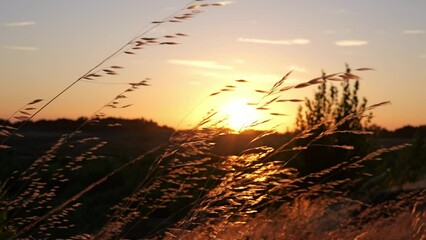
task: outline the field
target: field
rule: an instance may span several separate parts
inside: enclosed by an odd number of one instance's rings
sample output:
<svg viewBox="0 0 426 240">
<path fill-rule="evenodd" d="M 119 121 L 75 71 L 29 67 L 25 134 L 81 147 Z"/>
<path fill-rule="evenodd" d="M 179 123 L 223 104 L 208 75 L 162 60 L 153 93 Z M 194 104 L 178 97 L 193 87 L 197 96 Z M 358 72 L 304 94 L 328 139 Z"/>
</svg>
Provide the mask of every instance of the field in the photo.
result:
<svg viewBox="0 0 426 240">
<path fill-rule="evenodd" d="M 154 120 L 118 117 L 116 111 L 125 110 L 132 107 L 135 94 L 149 91 L 156 82 L 148 78 L 135 82 L 126 83 L 126 87 L 87 117 L 49 120 L 37 119 L 38 115 L 53 105 L 73 88 L 83 82 L 101 82 L 109 77 L 124 74 L 128 67 L 117 61 L 138 54 L 146 49 L 168 47 L 172 48 L 182 39 L 192 37 L 182 32 L 163 35 L 156 29 L 165 25 L 197 20 L 203 9 L 219 11 L 226 3 L 198 0 L 191 2 L 164 19 L 151 22 L 147 29 L 139 33 L 49 99 L 38 98 L 23 105 L 7 118 L 0 121 L 0 239 L 416 239 L 426 239 L 426 164 L 425 126 L 405 126 L 391 131 L 373 124 L 373 114 L 377 109 L 386 108 L 390 101 L 371 103 L 360 97 L 361 78 L 367 78 L 374 69 L 368 66 L 353 67 L 346 63 L 344 70 L 330 73 L 324 70 L 315 77 L 296 82 L 290 79 L 297 70 L 284 71 L 280 78 L 254 89 L 250 79 L 229 79 L 227 83 L 211 91 L 199 102 L 185 102 L 194 107 L 176 127 L 162 126 Z M 293 125 L 284 130 L 283 124 L 289 116 L 282 105 L 298 108 Z M 211 109 L 202 107 L 204 102 L 224 102 L 224 99 L 234 99 L 223 106 Z M 151 104 L 163 99 L 177 101 L 165 94 L 149 99 Z M 314 91 L 313 97 L 303 97 L 298 90 L 310 88 Z M 194 116 L 198 119 L 189 127 L 179 125 Z M 253 97 L 249 100 L 243 100 L 238 96 L 244 92 Z M 159 109 L 164 116 L 174 116 L 172 111 Z M 168 85 L 161 85 L 165 93 L 170 90 Z M 213 63 L 216 68 L 227 68 Z"/>
</svg>

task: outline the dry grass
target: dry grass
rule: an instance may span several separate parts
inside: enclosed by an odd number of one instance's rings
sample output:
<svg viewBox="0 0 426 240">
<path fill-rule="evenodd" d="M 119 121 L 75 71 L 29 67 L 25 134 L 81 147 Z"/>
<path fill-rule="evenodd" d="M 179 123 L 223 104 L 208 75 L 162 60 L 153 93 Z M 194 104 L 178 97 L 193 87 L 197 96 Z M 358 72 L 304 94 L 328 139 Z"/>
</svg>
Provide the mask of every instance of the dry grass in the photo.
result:
<svg viewBox="0 0 426 240">
<path fill-rule="evenodd" d="M 305 198 L 302 196 L 289 203 L 285 203 L 279 208 L 273 211 L 265 211 L 252 218 L 246 224 L 230 224 L 225 228 L 220 235 L 214 237 L 220 239 L 366 239 L 426 239 L 425 231 L 426 215 L 424 211 L 419 211 L 415 208 L 419 202 L 412 198 L 398 200 L 394 202 L 376 206 L 365 206 L 361 203 L 342 198 L 320 198 L 312 200 Z M 209 233 L 202 227 L 184 235 L 182 239 L 205 239 L 209 237 Z M 424 196 L 424 193 L 417 193 Z M 216 226 L 224 225 L 223 223 Z M 424 204 L 424 200 L 420 201 Z"/>
<path fill-rule="evenodd" d="M 0 219 L 0 238 L 41 239 L 56 239 L 55 232 L 76 227 L 68 221 L 69 215 L 82 205 L 79 201 L 81 197 L 119 172 L 152 155 L 156 156 L 146 175 L 130 194 L 110 209 L 103 227 L 93 232 L 79 233 L 67 239 L 114 239 L 135 238 L 143 221 L 150 220 L 158 210 L 173 207 L 176 203 L 183 204 L 177 211 L 164 218 L 164 223 L 174 218 L 170 224 L 161 225 L 143 232 L 137 237 L 175 239 L 401 239 L 425 239 L 425 191 L 413 191 L 383 203 L 371 205 L 352 199 L 342 186 L 356 179 L 345 178 L 336 180 L 331 177 L 337 173 L 348 170 L 357 171 L 363 168 L 366 162 L 374 160 L 386 153 L 397 151 L 408 146 L 404 145 L 379 149 L 357 159 L 344 160 L 333 166 L 304 176 L 295 168 L 288 165 L 305 151 L 313 147 L 337 148 L 343 151 L 354 151 L 354 146 L 348 145 L 319 143 L 321 139 L 336 134 L 371 134 L 363 130 L 339 130 L 340 126 L 353 119 L 363 118 L 368 112 L 389 102 L 378 103 L 350 114 L 332 124 L 323 122 L 310 127 L 276 146 L 263 145 L 254 147 L 249 146 L 239 154 L 229 156 L 215 155 L 213 148 L 218 137 L 231 132 L 226 126 L 226 119 L 218 118 L 216 110 L 209 111 L 193 129 L 174 132 L 167 142 L 126 162 L 101 178 L 75 192 L 66 201 L 54 202 L 58 192 L 69 179 L 69 175 L 82 169 L 87 161 L 102 161 L 102 157 L 97 155 L 97 151 L 108 143 L 99 138 L 76 138 L 87 124 L 94 124 L 107 114 L 103 110 L 129 108 L 131 93 L 149 85 L 147 79 L 137 83 L 133 83 L 98 110 L 75 130 L 59 139 L 44 155 L 37 159 L 24 171 L 11 175 L 7 182 L 0 186 L 0 211 L 10 213 L 5 220 Z M 198 0 L 190 3 L 175 13 L 159 21 L 154 21 L 147 31 L 141 33 L 91 69 L 43 105 L 35 108 L 41 99 L 34 100 L 15 112 L 10 119 L 15 118 L 22 121 L 18 128 L 7 125 L 0 128 L 3 139 L 0 148 L 7 149 L 9 137 L 18 136 L 20 128 L 79 81 L 96 81 L 106 75 L 116 75 L 125 70 L 120 66 L 107 64 L 109 60 L 121 54 L 134 55 L 147 47 L 178 44 L 168 40 L 188 36 L 184 33 L 155 37 L 144 36 L 157 26 L 190 20 L 201 13 L 200 8 L 223 6 L 219 3 Z M 255 107 L 259 111 L 266 112 L 267 118 L 257 120 L 245 128 L 261 127 L 273 121 L 279 121 L 286 113 L 273 111 L 275 103 L 297 104 L 304 100 L 286 98 L 286 92 L 295 89 L 316 86 L 328 81 L 341 82 L 357 80 L 358 76 L 347 71 L 320 76 L 295 85 L 288 85 L 286 81 L 291 73 L 286 74 L 268 89 L 253 89 L 253 93 L 261 94 L 258 100 L 247 104 Z M 232 94 L 250 79 L 239 79 L 210 94 L 208 98 L 218 98 L 225 94 Z M 74 156 L 67 156 L 67 164 L 62 168 L 56 168 L 54 163 L 63 149 L 72 148 L 80 144 L 84 150 Z M 271 128 L 252 139 L 250 143 L 256 142 L 276 133 L 277 128 Z M 19 188 L 13 195 L 7 194 L 10 182 L 17 182 Z M 182 210 L 186 213 L 183 218 L 174 219 Z M 358 68 L 357 71 L 367 71 L 371 68 Z M 302 145 L 298 140 L 307 140 Z M 325 131 L 317 131 L 326 126 Z"/>
</svg>

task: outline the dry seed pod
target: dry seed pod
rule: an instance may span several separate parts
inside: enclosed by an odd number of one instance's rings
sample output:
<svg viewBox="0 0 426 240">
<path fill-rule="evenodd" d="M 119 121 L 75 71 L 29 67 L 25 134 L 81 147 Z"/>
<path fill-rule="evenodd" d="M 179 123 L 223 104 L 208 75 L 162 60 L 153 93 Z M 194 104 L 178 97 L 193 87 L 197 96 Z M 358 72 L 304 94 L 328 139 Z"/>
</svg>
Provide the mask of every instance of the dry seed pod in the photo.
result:
<svg viewBox="0 0 426 240">
<path fill-rule="evenodd" d="M 160 45 L 175 45 L 179 43 L 173 42 L 161 42 Z"/>
<path fill-rule="evenodd" d="M 192 5 L 187 8 L 188 9 L 195 9 L 201 6 L 199 5 Z"/>
<path fill-rule="evenodd" d="M 279 99 L 281 100 L 277 100 L 277 102 L 302 102 L 305 100 L 299 99 Z"/>
<path fill-rule="evenodd" d="M 28 118 L 29 117 L 21 116 L 17 116 L 19 117 L 14 117 L 15 119 L 22 120 L 27 120 Z"/>
<path fill-rule="evenodd" d="M 338 76 L 341 77 L 345 79 L 359 79 L 360 77 L 356 75 L 350 73 L 346 73 Z"/>
<path fill-rule="evenodd" d="M 86 78 L 95 77 L 101 77 L 101 75 L 93 73 L 92 74 L 86 75 L 85 79 Z"/>
<path fill-rule="evenodd" d="M 189 36 L 189 35 L 182 33 L 176 33 L 177 36 Z"/>
<path fill-rule="evenodd" d="M 321 79 L 317 79 L 315 80 L 311 80 L 307 82 L 310 84 L 316 84 L 321 83 L 324 81 Z"/>
<path fill-rule="evenodd" d="M 279 116 L 288 116 L 288 115 L 280 113 L 270 113 L 270 115 Z"/>
<path fill-rule="evenodd" d="M 293 86 L 286 86 L 288 87 L 281 88 L 279 91 L 281 92 L 289 90 L 295 87 Z"/>
<path fill-rule="evenodd" d="M 42 99 L 37 99 L 35 100 L 34 100 L 31 102 L 26 105 L 29 105 L 35 104 L 42 101 L 44 100 Z"/>
<path fill-rule="evenodd" d="M 268 91 L 262 90 L 255 90 L 255 92 L 262 93 L 268 93 Z"/>
<path fill-rule="evenodd" d="M 296 85 L 295 88 L 302 88 L 312 85 L 309 83 L 303 83 Z"/>
<path fill-rule="evenodd" d="M 330 74 L 323 77 L 327 79 L 338 75 L 342 73 L 333 73 L 335 74 Z"/>
<path fill-rule="evenodd" d="M 242 82 L 240 83 L 247 82 L 247 80 L 246 80 L 241 79 L 237 80 L 234 81 L 238 82 Z"/>
<path fill-rule="evenodd" d="M 356 71 L 364 71 L 375 70 L 372 68 L 360 68 L 356 69 Z"/>
<path fill-rule="evenodd" d="M 327 80 L 334 81 L 343 81 L 343 79 L 341 78 L 327 78 Z"/>
<path fill-rule="evenodd" d="M 122 108 L 127 108 L 133 105 L 134 104 L 130 104 L 126 105 L 121 107 Z"/>
<path fill-rule="evenodd" d="M 25 115 L 32 115 L 30 113 L 23 111 L 18 111 L 21 113 Z"/>
</svg>

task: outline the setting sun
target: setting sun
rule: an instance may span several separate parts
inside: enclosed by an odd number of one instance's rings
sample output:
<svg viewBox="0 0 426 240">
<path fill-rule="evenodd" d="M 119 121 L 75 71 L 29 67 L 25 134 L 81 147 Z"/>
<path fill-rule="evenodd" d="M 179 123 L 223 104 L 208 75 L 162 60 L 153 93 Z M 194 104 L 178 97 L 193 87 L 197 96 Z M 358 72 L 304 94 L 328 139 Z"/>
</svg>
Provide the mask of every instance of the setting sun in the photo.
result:
<svg viewBox="0 0 426 240">
<path fill-rule="evenodd" d="M 347 1 L 338 0 L 270 1 L 244 0 L 171 0 L 167 1 L 101 0 L 54 1 L 50 0 L 0 0 L 0 172 L 0 240 L 27 239 L 191 239 L 195 240 L 214 239 L 232 240 L 253 239 L 426 239 L 426 93 L 426 0 L 369 0 Z"/>
<path fill-rule="evenodd" d="M 256 121 L 259 117 L 258 113 L 252 106 L 248 106 L 246 99 L 239 99 L 230 102 L 222 108 L 222 111 L 225 116 L 227 120 L 227 124 L 231 128 L 238 131 L 249 126 Z"/>
</svg>

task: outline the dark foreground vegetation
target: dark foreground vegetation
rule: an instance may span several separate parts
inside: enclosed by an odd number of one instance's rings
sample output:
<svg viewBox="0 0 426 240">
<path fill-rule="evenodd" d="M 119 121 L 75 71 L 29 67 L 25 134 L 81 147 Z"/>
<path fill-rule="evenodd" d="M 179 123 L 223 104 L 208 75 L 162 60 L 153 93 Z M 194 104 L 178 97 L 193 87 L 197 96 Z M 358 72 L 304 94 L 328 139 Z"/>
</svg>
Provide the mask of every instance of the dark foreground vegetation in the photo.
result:
<svg viewBox="0 0 426 240">
<path fill-rule="evenodd" d="M 10 140 L 11 149 L 3 149 L 0 159 L 0 181 L 7 190 L 1 199 L 12 199 L 17 196 L 28 197 L 21 190 L 32 191 L 32 199 L 10 209 L 3 206 L 2 210 L 3 222 L 12 217 L 20 216 L 14 223 L 19 225 L 21 219 L 30 218 L 34 214 L 48 211 L 52 206 L 59 205 L 83 189 L 136 157 L 157 146 L 167 143 L 174 132 L 171 128 L 159 126 L 154 122 L 141 119 L 132 120 L 107 118 L 85 128 L 83 133 L 68 140 L 66 145 L 52 152 L 52 148 L 61 137 L 74 130 L 87 119 L 75 120 L 62 119 L 49 121 L 43 120 L 28 123 L 20 132 L 25 138 L 16 137 Z M 220 134 L 210 133 L 215 144 L 208 155 L 204 152 L 186 153 L 187 149 L 178 155 L 180 164 L 173 166 L 173 155 L 164 156 L 153 176 L 152 166 L 158 159 L 161 151 L 155 151 L 148 155 L 144 159 L 122 170 L 97 186 L 72 204 L 75 208 L 67 211 L 50 225 L 42 227 L 41 232 L 46 232 L 48 228 L 50 236 L 63 237 L 95 232 L 99 232 L 123 200 L 134 194 L 135 189 L 150 176 L 166 179 L 157 186 L 146 192 L 144 198 L 135 208 L 146 216 L 137 220 L 130 228 L 122 230 L 130 238 L 155 236 L 158 232 L 183 220 L 195 205 L 198 198 L 203 197 L 221 184 L 230 167 L 238 167 L 235 162 L 223 167 L 225 160 L 263 152 L 257 148 L 264 146 L 279 148 L 283 142 L 288 142 L 296 136 L 298 132 L 276 133 L 251 141 L 264 132 L 249 130 L 238 134 L 232 133 Z M 425 187 L 423 182 L 426 172 L 426 147 L 424 143 L 425 126 L 414 127 L 408 126 L 391 131 L 373 125 L 373 134 L 368 136 L 367 141 L 370 149 L 376 149 L 410 143 L 410 147 L 383 155 L 381 161 L 369 163 L 353 177 L 353 171 L 341 171 L 326 177 L 323 181 L 338 181 L 349 178 L 358 180 L 357 184 L 347 183 L 334 187 L 333 191 L 338 190 L 348 191 L 352 199 L 358 199 L 367 204 L 377 205 L 394 199 L 397 195 L 409 193 Z M 292 172 L 278 174 L 273 180 L 278 182 L 294 178 L 298 175 L 306 176 L 323 171 L 339 164 L 339 160 L 328 162 L 319 160 L 339 156 L 344 159 L 346 150 L 312 149 L 304 149 L 303 154 L 286 164 L 286 169 Z M 312 204 L 324 211 L 330 211 L 324 199 L 320 200 L 309 197 L 304 204 Z M 271 162 L 294 157 L 290 154 L 282 153 L 267 161 Z M 31 167 L 35 159 L 51 158 L 47 164 Z M 308 179 L 295 185 L 301 189 L 309 189 Z M 42 194 L 44 189 L 56 190 L 42 198 L 33 194 Z M 272 205 L 282 209 L 289 197 Z M 262 212 L 271 209 L 271 205 L 260 206 L 255 211 Z M 185 162 L 192 166 L 191 173 L 184 174 Z M 178 194 L 173 192 L 186 185 L 187 189 Z M 176 194 L 175 199 L 163 199 L 165 195 Z M 0 125 L 17 126 L 21 123 L 11 124 L 3 121 Z M 44 233 L 35 233 L 32 238 L 40 238 Z M 254 222 L 262 220 L 265 216 L 253 218 Z M 318 160 L 306 162 L 312 158 L 312 153 Z M 222 199 L 215 204 L 220 205 L 226 200 Z M 312 180 L 318 181 L 317 176 L 312 176 Z M 275 215 L 266 218 L 279 218 Z M 246 149 L 253 149 L 250 154 Z M 175 176 L 167 175 L 174 172 Z M 155 185 L 155 179 L 150 182 Z M 128 203 L 128 209 L 133 205 Z M 246 173 L 251 171 L 242 169 Z M 279 221 L 284 221 L 282 216 Z M 15 173 L 26 173 L 21 175 Z"/>
<path fill-rule="evenodd" d="M 136 55 L 148 47 L 169 47 L 178 43 L 169 39 L 180 40 L 188 35 L 180 32 L 161 36 L 145 36 L 161 25 L 181 23 L 193 19 L 207 9 L 225 5 L 221 2 L 196 0 L 159 21 L 153 21 L 147 30 L 139 33 L 110 55 L 71 83 L 49 100 L 35 99 L 19 109 L 10 117 L 13 121 L 0 121 L 0 239 L 264 239 L 426 239 L 426 162 L 425 127 L 405 127 L 391 132 L 371 124 L 372 111 L 390 102 L 370 104 L 358 96 L 360 72 L 373 70 L 369 68 L 350 69 L 347 65 L 345 71 L 329 74 L 322 72 L 321 76 L 293 85 L 287 81 L 291 71 L 264 89 L 247 89 L 244 85 L 251 80 L 230 78 L 231 83 L 210 94 L 206 99 L 214 99 L 226 94 L 235 94 L 242 87 L 244 91 L 253 91 L 257 99 L 246 104 L 263 113 L 266 119 L 258 119 L 237 135 L 227 127 L 226 118 L 217 118 L 217 109 L 210 110 L 191 130 L 177 130 L 159 126 L 151 121 L 107 118 L 108 111 L 123 109 L 132 106 L 130 99 L 134 91 L 151 86 L 149 78 L 129 84 L 125 89 L 86 119 L 45 121 L 31 121 L 35 116 L 72 87 L 82 81 L 96 82 L 104 76 L 121 74 L 126 68 L 109 61 L 114 58 Z M 278 133 L 277 127 L 264 127 L 264 131 L 251 131 L 275 120 L 279 123 L 286 114 L 283 104 L 304 103 L 298 112 L 294 133 Z M 287 91 L 316 86 L 317 90 L 312 99 L 288 98 Z"/>
</svg>

